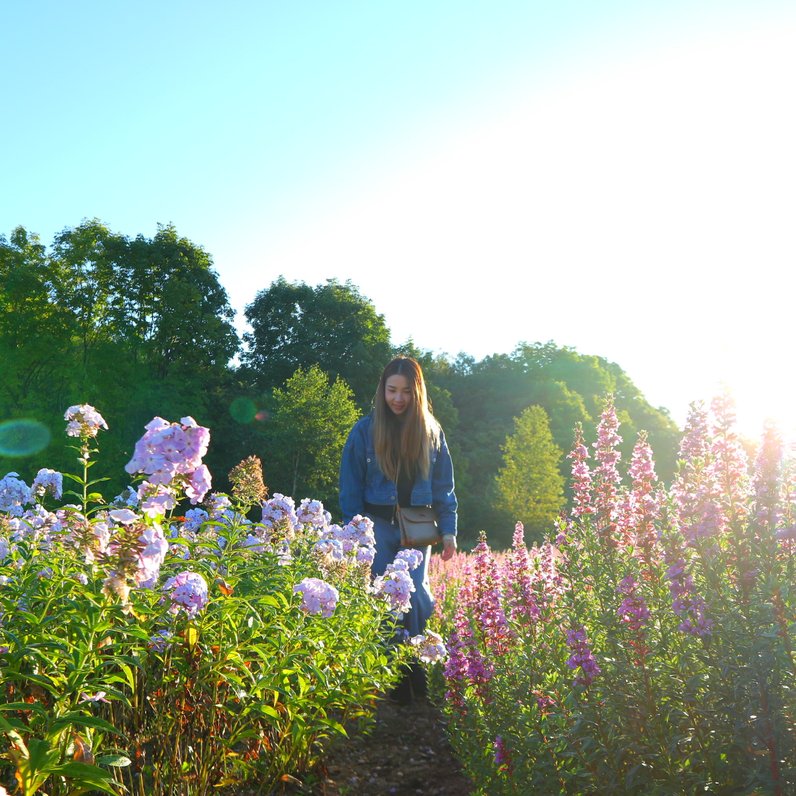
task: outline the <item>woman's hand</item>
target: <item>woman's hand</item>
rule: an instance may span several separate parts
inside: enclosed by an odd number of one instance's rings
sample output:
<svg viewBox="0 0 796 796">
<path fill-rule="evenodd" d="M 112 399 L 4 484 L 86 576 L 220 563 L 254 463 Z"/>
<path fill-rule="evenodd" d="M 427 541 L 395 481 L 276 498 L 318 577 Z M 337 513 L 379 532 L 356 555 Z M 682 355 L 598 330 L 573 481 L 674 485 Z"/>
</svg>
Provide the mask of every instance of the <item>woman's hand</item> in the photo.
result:
<svg viewBox="0 0 796 796">
<path fill-rule="evenodd" d="M 449 534 L 445 534 L 443 537 L 443 549 L 441 553 L 441 557 L 443 561 L 447 561 L 451 559 L 456 551 L 457 547 L 455 535 Z"/>
</svg>

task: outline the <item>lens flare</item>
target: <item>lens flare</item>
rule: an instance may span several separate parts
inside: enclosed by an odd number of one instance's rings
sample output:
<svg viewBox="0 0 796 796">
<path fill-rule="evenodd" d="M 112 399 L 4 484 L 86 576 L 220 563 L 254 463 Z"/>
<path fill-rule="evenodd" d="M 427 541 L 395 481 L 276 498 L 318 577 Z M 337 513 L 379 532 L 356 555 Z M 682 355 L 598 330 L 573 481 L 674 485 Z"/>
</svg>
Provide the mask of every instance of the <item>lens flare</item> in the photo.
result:
<svg viewBox="0 0 796 796">
<path fill-rule="evenodd" d="M 231 402 L 230 409 L 230 414 L 235 421 L 242 424 L 249 424 L 254 420 L 257 413 L 257 409 L 254 403 L 251 399 L 243 397 L 238 397 Z"/>
<path fill-rule="evenodd" d="M 0 422 L 0 455 L 8 457 L 23 457 L 35 454 L 46 448 L 50 441 L 51 435 L 49 429 L 41 423 L 34 420 L 19 419 Z"/>
</svg>

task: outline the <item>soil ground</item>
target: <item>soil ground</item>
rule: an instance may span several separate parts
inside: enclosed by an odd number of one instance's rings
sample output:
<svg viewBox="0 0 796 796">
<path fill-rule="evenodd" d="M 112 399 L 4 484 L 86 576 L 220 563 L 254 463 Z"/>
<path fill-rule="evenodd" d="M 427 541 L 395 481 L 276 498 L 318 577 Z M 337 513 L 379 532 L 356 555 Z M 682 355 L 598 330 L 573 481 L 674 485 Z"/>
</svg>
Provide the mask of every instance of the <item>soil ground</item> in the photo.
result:
<svg viewBox="0 0 796 796">
<path fill-rule="evenodd" d="M 385 699 L 378 703 L 374 725 L 364 732 L 351 729 L 348 738 L 341 738 L 334 744 L 318 774 L 320 780 L 313 793 L 317 796 L 467 796 L 473 791 L 452 751 L 446 736 L 444 719 L 438 708 L 425 699 L 406 705 L 398 705 Z"/>
</svg>

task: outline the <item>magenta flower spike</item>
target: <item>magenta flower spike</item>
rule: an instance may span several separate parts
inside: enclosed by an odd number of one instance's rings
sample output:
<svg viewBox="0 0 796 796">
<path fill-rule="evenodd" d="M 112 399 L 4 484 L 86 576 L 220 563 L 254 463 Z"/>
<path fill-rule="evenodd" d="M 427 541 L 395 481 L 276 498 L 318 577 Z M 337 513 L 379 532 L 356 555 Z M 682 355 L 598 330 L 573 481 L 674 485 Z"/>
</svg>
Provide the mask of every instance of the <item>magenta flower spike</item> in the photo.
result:
<svg viewBox="0 0 796 796">
<path fill-rule="evenodd" d="M 656 556 L 655 549 L 658 535 L 655 524 L 661 505 L 661 497 L 656 485 L 658 480 L 655 471 L 652 450 L 647 440 L 647 433 L 643 431 L 639 433 L 632 456 L 629 471 L 632 483 L 632 522 L 635 547 L 647 564 L 651 564 Z"/>
<path fill-rule="evenodd" d="M 576 518 L 592 514 L 594 510 L 591 499 L 592 481 L 591 471 L 587 462 L 588 456 L 588 451 L 583 438 L 582 425 L 578 423 L 575 429 L 575 438 L 572 450 L 566 457 L 572 460 L 571 475 L 572 480 L 573 502 L 572 516 Z"/>
<path fill-rule="evenodd" d="M 770 422 L 765 426 L 761 445 L 756 458 L 754 480 L 754 519 L 759 530 L 769 538 L 783 521 L 782 490 L 782 474 L 783 444 L 782 435 L 774 424 Z"/>
<path fill-rule="evenodd" d="M 734 404 L 730 396 L 726 394 L 713 399 L 712 410 L 714 417 L 714 427 L 711 470 L 719 489 L 719 500 L 724 517 L 728 523 L 738 526 L 745 522 L 749 515 L 748 500 L 751 493 L 747 456 L 735 431 L 735 421 Z"/>
<path fill-rule="evenodd" d="M 474 550 L 472 592 L 472 605 L 475 617 L 483 636 L 486 647 L 497 655 L 507 651 L 511 633 L 503 607 L 502 582 L 500 571 L 487 543 L 483 538 Z"/>
<path fill-rule="evenodd" d="M 617 418 L 612 396 L 608 396 L 597 430 L 597 440 L 594 444 L 597 466 L 593 472 L 594 494 L 594 509 L 597 533 L 609 546 L 615 547 L 618 543 L 615 533 L 616 529 L 618 509 L 618 493 L 621 480 L 617 465 L 621 455 L 617 449 L 622 440 L 618 433 L 619 423 Z"/>
<path fill-rule="evenodd" d="M 725 520 L 720 506 L 719 489 L 714 470 L 711 466 L 713 460 L 711 435 L 708 414 L 701 402 L 693 402 L 690 407 L 683 438 L 680 446 L 678 471 L 671 490 L 675 502 L 678 524 L 683 537 L 689 545 L 695 545 L 698 540 L 718 537 L 724 532 Z"/>
<path fill-rule="evenodd" d="M 541 613 L 534 590 L 534 579 L 527 547 L 524 540 L 524 528 L 522 522 L 516 522 L 512 548 L 506 562 L 506 603 L 510 618 L 514 621 L 533 623 L 537 621 Z"/>
<path fill-rule="evenodd" d="M 582 624 L 566 631 L 566 640 L 572 654 L 567 661 L 567 666 L 573 670 L 580 669 L 573 681 L 576 685 L 587 686 L 602 672 L 591 650 L 585 629 Z"/>
</svg>

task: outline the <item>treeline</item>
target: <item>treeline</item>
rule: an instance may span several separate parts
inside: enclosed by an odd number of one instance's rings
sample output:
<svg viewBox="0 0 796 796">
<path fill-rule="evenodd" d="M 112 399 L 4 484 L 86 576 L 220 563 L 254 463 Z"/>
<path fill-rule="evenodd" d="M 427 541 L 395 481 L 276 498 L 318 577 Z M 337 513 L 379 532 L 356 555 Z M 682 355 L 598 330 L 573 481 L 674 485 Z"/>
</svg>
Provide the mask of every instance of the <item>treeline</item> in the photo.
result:
<svg viewBox="0 0 796 796">
<path fill-rule="evenodd" d="M 352 283 L 332 280 L 317 287 L 281 278 L 253 296 L 244 313 L 250 330 L 238 338 L 232 309 L 207 252 L 165 225 L 151 238 L 121 236 L 94 219 L 58 233 L 49 247 L 21 226 L 0 239 L 0 353 L 0 430 L 19 420 L 34 421 L 41 444 L 27 445 L 24 433 L 0 435 L 0 474 L 12 470 L 30 478 L 41 465 L 73 472 L 74 460 L 63 433 L 63 411 L 71 404 L 90 403 L 102 412 L 111 429 L 102 438 L 105 492 L 110 498 L 126 486 L 123 468 L 144 425 L 156 414 L 172 421 L 189 414 L 212 431 L 208 460 L 216 489 L 225 489 L 228 470 L 248 455 L 260 456 L 270 491 L 321 499 L 337 516 L 337 467 L 344 438 L 355 418 L 368 410 L 382 367 L 396 352 L 412 354 L 422 362 L 435 412 L 446 431 L 456 468 L 462 536 L 471 541 L 485 528 L 494 544 L 509 543 L 516 518 L 538 533 L 566 500 L 563 477 L 576 423 L 593 428 L 606 393 L 613 393 L 625 441 L 624 461 L 628 461 L 637 430 L 647 430 L 660 474 L 667 481 L 673 474 L 678 428 L 664 410 L 653 408 L 617 364 L 549 343 L 520 343 L 512 354 L 496 354 L 479 361 L 463 353 L 453 359 L 417 349 L 411 342 L 395 346 L 383 317 Z M 511 503 L 511 493 L 529 493 L 531 502 Z"/>
</svg>

